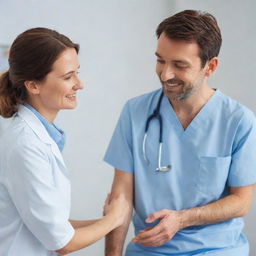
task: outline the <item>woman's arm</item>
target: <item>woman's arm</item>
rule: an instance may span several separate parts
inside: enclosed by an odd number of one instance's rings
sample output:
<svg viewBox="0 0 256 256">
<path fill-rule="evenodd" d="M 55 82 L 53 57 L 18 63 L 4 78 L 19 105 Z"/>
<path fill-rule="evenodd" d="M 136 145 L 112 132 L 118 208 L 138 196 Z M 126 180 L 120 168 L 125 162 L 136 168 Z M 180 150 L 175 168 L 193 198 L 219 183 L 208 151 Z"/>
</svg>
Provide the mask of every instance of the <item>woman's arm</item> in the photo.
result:
<svg viewBox="0 0 256 256">
<path fill-rule="evenodd" d="M 69 221 L 73 227 L 75 229 L 85 227 L 95 223 L 101 219 L 95 219 L 93 220 L 69 220 Z"/>
<path fill-rule="evenodd" d="M 112 200 L 111 201 L 108 207 L 108 213 L 101 219 L 97 220 L 93 223 L 82 227 L 75 228 L 75 233 L 73 237 L 68 244 L 61 249 L 56 251 L 58 253 L 61 255 L 65 255 L 69 253 L 73 252 L 88 246 L 105 236 L 109 232 L 123 224 L 124 220 L 125 221 L 128 210 L 128 204 L 124 196 L 122 195 L 117 198 Z M 78 222 L 74 224 L 79 224 Z M 86 224 L 86 221 L 83 223 Z"/>
</svg>

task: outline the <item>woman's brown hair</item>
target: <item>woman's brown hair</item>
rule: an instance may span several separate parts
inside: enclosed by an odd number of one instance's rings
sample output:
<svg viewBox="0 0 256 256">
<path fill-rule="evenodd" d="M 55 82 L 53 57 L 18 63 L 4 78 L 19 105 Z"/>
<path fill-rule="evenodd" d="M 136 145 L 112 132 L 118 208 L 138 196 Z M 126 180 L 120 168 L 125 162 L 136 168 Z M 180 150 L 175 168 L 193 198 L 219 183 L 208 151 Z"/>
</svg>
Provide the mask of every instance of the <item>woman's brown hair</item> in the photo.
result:
<svg viewBox="0 0 256 256">
<path fill-rule="evenodd" d="M 67 37 L 57 32 L 57 31 L 46 28 L 34 28 L 26 31 L 21 34 L 16 38 L 11 46 L 9 54 L 9 70 L 2 74 L 0 78 L 0 115 L 7 118 L 13 116 L 13 114 L 17 112 L 18 106 L 26 101 L 27 93 L 24 83 L 26 81 L 43 81 L 46 76 L 52 69 L 53 64 L 62 52 L 67 48 L 74 48 L 78 54 L 79 49 L 79 45 L 74 43 Z"/>
</svg>

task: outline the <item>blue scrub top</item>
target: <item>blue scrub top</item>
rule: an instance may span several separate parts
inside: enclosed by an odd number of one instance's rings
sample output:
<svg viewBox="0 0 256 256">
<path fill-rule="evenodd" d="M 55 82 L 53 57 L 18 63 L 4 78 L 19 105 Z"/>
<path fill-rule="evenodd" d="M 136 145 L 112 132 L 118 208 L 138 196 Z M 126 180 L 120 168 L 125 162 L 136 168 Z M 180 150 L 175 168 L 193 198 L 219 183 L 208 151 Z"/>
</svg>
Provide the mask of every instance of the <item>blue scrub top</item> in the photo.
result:
<svg viewBox="0 0 256 256">
<path fill-rule="evenodd" d="M 184 131 L 168 99 L 164 96 L 161 105 L 160 112 L 163 118 L 163 146 L 162 165 L 172 165 L 171 171 L 164 173 L 154 171 L 158 167 L 159 123 L 155 119 L 150 123 L 146 148 L 150 162 L 148 166 L 143 158 L 142 145 L 146 121 L 153 112 L 160 96 L 161 90 L 158 90 L 129 100 L 124 107 L 106 153 L 104 160 L 117 169 L 134 174 L 134 186 L 135 196 L 134 203 L 135 213 L 133 219 L 135 233 L 149 226 L 145 221 L 148 215 L 162 209 L 182 210 L 208 204 L 227 195 L 229 186 L 238 187 L 256 183 L 256 159 L 255 155 L 256 145 L 256 123 L 254 114 L 245 107 L 221 93 L 218 89 Z M 210 225 L 192 226 L 179 231 L 172 239 L 162 246 L 154 248 L 149 248 L 136 244 L 130 243 L 127 250 L 126 255 L 181 255 L 200 255 L 205 252 L 212 253 L 211 255 L 234 255 L 231 250 L 235 250 L 235 255 L 243 256 L 248 254 L 248 241 L 241 232 L 243 227 L 243 219 L 235 218 L 227 221 Z"/>
</svg>

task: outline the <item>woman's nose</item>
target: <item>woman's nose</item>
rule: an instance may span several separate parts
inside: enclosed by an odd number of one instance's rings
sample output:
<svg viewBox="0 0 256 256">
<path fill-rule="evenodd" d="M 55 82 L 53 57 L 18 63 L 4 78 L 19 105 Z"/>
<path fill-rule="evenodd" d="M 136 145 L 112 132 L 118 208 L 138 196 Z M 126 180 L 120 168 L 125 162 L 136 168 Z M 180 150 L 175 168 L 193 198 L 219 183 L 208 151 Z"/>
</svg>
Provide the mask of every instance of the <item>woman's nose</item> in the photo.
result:
<svg viewBox="0 0 256 256">
<path fill-rule="evenodd" d="M 74 91 L 75 90 L 83 89 L 84 87 L 84 86 L 80 79 L 78 77 L 77 80 L 74 86 L 73 87 Z"/>
</svg>

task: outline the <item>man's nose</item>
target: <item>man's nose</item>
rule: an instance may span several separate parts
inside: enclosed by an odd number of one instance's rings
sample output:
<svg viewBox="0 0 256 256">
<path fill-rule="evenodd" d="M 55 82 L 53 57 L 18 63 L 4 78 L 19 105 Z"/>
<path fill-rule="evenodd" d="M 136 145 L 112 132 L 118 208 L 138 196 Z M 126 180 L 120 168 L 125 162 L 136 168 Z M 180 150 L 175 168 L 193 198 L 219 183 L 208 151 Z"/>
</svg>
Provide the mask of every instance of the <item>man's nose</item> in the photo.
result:
<svg viewBox="0 0 256 256">
<path fill-rule="evenodd" d="M 161 79 L 162 81 L 166 81 L 174 78 L 174 73 L 172 69 L 168 66 L 165 66 L 161 73 Z"/>
</svg>

